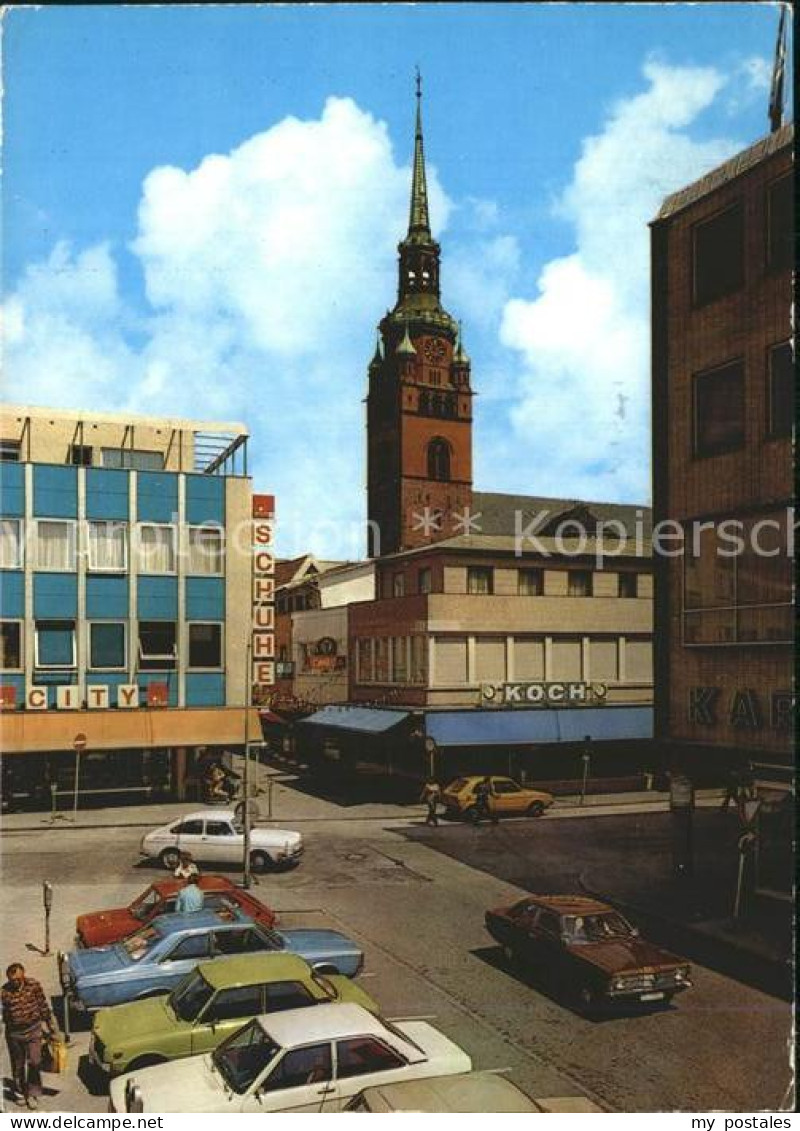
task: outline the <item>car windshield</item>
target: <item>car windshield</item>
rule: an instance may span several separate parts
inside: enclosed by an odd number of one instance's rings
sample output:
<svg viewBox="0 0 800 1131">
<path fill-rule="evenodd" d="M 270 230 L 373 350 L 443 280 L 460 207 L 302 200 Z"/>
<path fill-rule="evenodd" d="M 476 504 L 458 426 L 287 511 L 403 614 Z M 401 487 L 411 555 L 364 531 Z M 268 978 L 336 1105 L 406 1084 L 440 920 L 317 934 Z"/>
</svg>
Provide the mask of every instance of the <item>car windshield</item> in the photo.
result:
<svg viewBox="0 0 800 1131">
<path fill-rule="evenodd" d="M 191 1021 L 197 1018 L 215 992 L 199 971 L 195 970 L 175 988 L 168 1000 L 177 1017 L 184 1021 Z"/>
<path fill-rule="evenodd" d="M 212 1062 L 219 1071 L 227 1085 L 235 1092 L 239 1094 L 245 1093 L 280 1051 L 280 1047 L 268 1035 L 257 1021 L 253 1020 L 223 1043 L 212 1055 Z"/>
<path fill-rule="evenodd" d="M 617 912 L 604 913 L 581 916 L 569 916 L 564 918 L 564 931 L 571 942 L 592 942 L 631 937 L 633 933 L 631 925 Z"/>
<path fill-rule="evenodd" d="M 153 926 L 141 929 L 124 941 L 122 945 L 129 958 L 134 962 L 140 961 L 153 947 L 159 940 L 161 936 Z"/>
<path fill-rule="evenodd" d="M 159 893 L 152 887 L 147 890 L 130 905 L 129 909 L 136 918 L 143 921 L 148 918 L 155 907 L 159 904 L 160 900 Z"/>
</svg>

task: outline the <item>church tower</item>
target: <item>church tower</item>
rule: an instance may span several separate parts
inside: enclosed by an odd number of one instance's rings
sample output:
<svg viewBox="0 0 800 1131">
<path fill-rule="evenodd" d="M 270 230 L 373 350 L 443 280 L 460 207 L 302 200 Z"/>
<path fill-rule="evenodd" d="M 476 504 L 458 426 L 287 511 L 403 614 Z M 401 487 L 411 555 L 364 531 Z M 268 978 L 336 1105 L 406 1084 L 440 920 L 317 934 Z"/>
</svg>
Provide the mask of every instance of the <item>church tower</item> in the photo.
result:
<svg viewBox="0 0 800 1131">
<path fill-rule="evenodd" d="M 460 327 L 440 304 L 440 248 L 430 231 L 421 114 L 421 82 L 417 75 L 415 144 L 408 233 L 398 246 L 399 260 L 398 298 L 394 308 L 379 322 L 377 347 L 368 371 L 367 411 L 369 554 L 375 556 L 413 548 L 461 533 L 472 501 L 472 391 L 470 385 L 470 362 L 462 346 Z"/>
</svg>

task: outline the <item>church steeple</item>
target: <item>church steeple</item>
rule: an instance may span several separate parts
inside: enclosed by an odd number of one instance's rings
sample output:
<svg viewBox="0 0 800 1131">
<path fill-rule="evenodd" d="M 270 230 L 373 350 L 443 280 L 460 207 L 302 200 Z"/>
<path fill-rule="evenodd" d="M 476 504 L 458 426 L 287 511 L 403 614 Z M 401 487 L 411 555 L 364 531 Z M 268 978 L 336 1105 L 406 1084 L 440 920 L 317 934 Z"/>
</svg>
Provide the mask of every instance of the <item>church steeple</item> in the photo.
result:
<svg viewBox="0 0 800 1131">
<path fill-rule="evenodd" d="M 433 243 L 430 227 L 428 205 L 421 109 L 422 92 L 420 71 L 416 71 L 416 95 L 417 103 L 416 112 L 415 143 L 410 208 L 409 225 L 407 241 Z"/>
</svg>

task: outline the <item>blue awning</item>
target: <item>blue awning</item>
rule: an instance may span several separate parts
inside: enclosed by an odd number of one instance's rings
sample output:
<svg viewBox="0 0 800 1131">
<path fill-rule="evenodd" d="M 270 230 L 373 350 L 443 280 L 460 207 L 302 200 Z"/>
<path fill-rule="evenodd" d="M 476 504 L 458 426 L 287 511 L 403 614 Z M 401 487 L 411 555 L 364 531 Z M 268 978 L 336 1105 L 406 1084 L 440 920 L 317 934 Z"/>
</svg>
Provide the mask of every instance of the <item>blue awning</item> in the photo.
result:
<svg viewBox="0 0 800 1131">
<path fill-rule="evenodd" d="M 588 735 L 594 742 L 653 738 L 653 709 L 649 707 L 608 707 L 600 708 L 483 710 L 430 712 L 426 714 L 426 734 L 440 746 L 519 745 L 582 741 Z"/>
<path fill-rule="evenodd" d="M 368 708 L 328 706 L 306 718 L 299 721 L 297 725 L 302 726 L 310 725 L 377 734 L 385 732 L 408 718 L 409 712 L 394 710 L 385 710 Z"/>
</svg>

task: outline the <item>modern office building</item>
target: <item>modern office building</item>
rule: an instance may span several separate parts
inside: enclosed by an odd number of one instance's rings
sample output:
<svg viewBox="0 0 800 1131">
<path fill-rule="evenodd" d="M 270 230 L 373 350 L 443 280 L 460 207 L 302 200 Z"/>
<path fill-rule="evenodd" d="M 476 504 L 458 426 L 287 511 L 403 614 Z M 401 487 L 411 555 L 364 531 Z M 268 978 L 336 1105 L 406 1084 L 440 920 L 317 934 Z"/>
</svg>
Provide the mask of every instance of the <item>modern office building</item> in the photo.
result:
<svg viewBox="0 0 800 1131">
<path fill-rule="evenodd" d="M 204 750 L 242 749 L 248 728 L 253 739 L 260 733 L 256 713 L 249 712 L 255 605 L 271 601 L 268 554 L 259 563 L 261 593 L 254 595 L 254 499 L 247 469 L 247 429 L 238 425 L 26 407 L 5 407 L 0 416 L 0 634 L 2 653 L 0 732 L 6 802 L 65 803 L 75 789 L 75 747 L 80 753 L 80 804 L 131 796 L 183 796 L 198 755 Z M 259 660 L 269 664 L 270 641 L 258 641 Z M 271 607 L 259 619 L 271 619 Z"/>
</svg>

